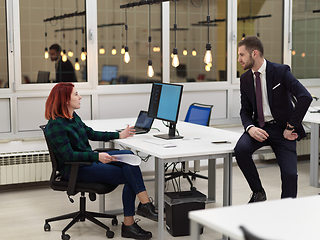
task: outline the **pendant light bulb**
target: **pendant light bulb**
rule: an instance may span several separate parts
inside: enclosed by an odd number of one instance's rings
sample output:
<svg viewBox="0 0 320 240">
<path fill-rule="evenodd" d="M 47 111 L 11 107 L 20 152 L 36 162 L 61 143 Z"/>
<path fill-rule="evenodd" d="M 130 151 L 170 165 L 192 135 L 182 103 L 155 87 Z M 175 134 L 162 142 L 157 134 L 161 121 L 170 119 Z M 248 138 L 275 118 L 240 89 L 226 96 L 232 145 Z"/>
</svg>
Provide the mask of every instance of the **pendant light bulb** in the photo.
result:
<svg viewBox="0 0 320 240">
<path fill-rule="evenodd" d="M 68 56 L 71 57 L 73 57 L 73 53 L 71 49 L 68 51 Z"/>
<path fill-rule="evenodd" d="M 121 53 L 122 55 L 125 54 L 125 49 L 123 45 L 122 44 Z"/>
<path fill-rule="evenodd" d="M 60 55 L 63 56 L 64 52 L 63 54 L 63 50 L 61 50 Z"/>
<path fill-rule="evenodd" d="M 196 50 L 194 48 L 192 51 L 192 56 L 196 56 L 197 54 Z"/>
<path fill-rule="evenodd" d="M 130 61 L 129 49 L 127 45 L 125 48 L 124 61 L 125 63 L 129 63 Z"/>
<path fill-rule="evenodd" d="M 48 49 L 49 48 L 45 47 L 45 51 L 44 58 L 47 59 L 49 58 Z"/>
<path fill-rule="evenodd" d="M 184 48 L 183 53 L 183 54 L 185 57 L 188 53 L 186 48 Z"/>
<path fill-rule="evenodd" d="M 80 65 L 78 61 L 78 58 L 76 58 L 75 63 L 75 70 L 78 71 L 80 70 Z"/>
<path fill-rule="evenodd" d="M 101 48 L 99 50 L 99 54 L 103 55 L 104 53 L 105 55 L 105 50 L 103 46 L 101 46 Z"/>
<path fill-rule="evenodd" d="M 154 76 L 154 70 L 152 64 L 152 60 L 148 60 L 148 67 L 147 74 L 149 78 L 150 76 L 150 78 Z"/>
<path fill-rule="evenodd" d="M 81 50 L 82 51 L 81 54 L 81 60 L 84 61 L 86 60 L 86 54 L 83 46 Z"/>
<path fill-rule="evenodd" d="M 67 61 L 67 55 L 65 53 L 62 57 L 62 61 L 65 62 Z"/>
<path fill-rule="evenodd" d="M 172 65 L 174 67 L 178 67 L 179 65 L 179 61 L 177 48 L 174 48 L 172 54 L 173 52 Z"/>
<path fill-rule="evenodd" d="M 212 61 L 211 46 L 210 42 L 209 44 L 208 42 L 206 45 L 206 51 L 204 59 L 204 63 L 207 64 L 211 63 Z"/>
<path fill-rule="evenodd" d="M 210 65 L 211 64 L 207 64 L 205 67 L 205 71 L 209 72 L 211 70 Z"/>
<path fill-rule="evenodd" d="M 116 55 L 117 51 L 114 45 L 112 50 L 112 52 L 111 50 L 112 55 Z"/>
</svg>

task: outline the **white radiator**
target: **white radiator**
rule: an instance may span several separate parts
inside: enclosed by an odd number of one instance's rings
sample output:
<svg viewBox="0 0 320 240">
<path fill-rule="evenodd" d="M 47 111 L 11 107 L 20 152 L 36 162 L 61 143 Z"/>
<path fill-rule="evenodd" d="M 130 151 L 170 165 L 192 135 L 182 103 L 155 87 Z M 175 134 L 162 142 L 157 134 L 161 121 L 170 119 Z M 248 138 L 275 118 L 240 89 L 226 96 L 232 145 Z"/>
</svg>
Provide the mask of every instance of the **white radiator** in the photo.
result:
<svg viewBox="0 0 320 240">
<path fill-rule="evenodd" d="M 18 152 L 4 153 L 0 153 L 0 185 L 16 184 L 21 183 L 39 182 L 44 181 L 48 181 L 50 177 L 52 171 L 52 167 L 48 151 L 36 151 Z"/>
<path fill-rule="evenodd" d="M 306 155 L 310 155 L 310 133 L 307 133 L 307 136 L 303 139 L 299 141 L 297 141 L 297 155 L 300 156 Z M 259 159 L 265 160 L 274 159 L 276 158 L 274 153 L 267 153 L 265 154 L 259 154 Z"/>
</svg>

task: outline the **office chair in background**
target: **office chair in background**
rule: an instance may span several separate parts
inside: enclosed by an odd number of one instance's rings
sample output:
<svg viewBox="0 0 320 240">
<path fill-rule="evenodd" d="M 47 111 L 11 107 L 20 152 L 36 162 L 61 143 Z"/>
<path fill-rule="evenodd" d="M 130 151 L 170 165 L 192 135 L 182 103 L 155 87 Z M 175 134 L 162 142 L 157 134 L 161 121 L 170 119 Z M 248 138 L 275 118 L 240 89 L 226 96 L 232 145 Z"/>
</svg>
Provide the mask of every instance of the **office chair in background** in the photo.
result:
<svg viewBox="0 0 320 240">
<path fill-rule="evenodd" d="M 258 237 L 254 235 L 250 232 L 249 231 L 249 230 L 242 226 L 240 226 L 240 228 L 242 231 L 244 235 L 245 239 L 246 240 L 265 240 L 267 239 L 263 239 Z"/>
<path fill-rule="evenodd" d="M 188 162 L 181 162 L 181 170 L 178 170 L 177 166 L 180 162 L 169 163 L 165 164 L 165 178 L 166 182 L 171 180 L 174 187 L 174 179 L 182 177 L 187 179 L 190 185 L 190 190 L 192 191 L 197 189 L 193 185 L 192 180 L 195 180 L 197 178 L 208 179 L 208 177 L 201 175 L 197 174 L 200 170 L 200 160 L 194 160 L 194 172 L 190 172 Z M 185 118 L 185 122 L 188 122 L 205 126 L 209 126 L 212 109 L 214 105 L 210 105 L 198 103 L 192 103 L 189 107 Z M 172 169 L 172 172 L 166 172 L 170 169 Z M 178 189 L 179 191 L 179 186 Z"/>
<path fill-rule="evenodd" d="M 103 228 L 107 230 L 105 235 L 109 238 L 114 238 L 114 232 L 110 230 L 110 228 L 98 220 L 97 221 L 96 217 L 103 218 L 112 218 L 112 225 L 118 225 L 118 221 L 115 215 L 106 214 L 100 213 L 90 212 L 86 210 L 86 200 L 85 193 L 89 193 L 89 198 L 92 202 L 96 200 L 96 194 L 105 194 L 111 192 L 118 187 L 115 185 L 110 185 L 98 183 L 87 183 L 77 182 L 77 178 L 78 170 L 80 165 L 91 165 L 91 162 L 66 162 L 65 164 L 71 164 L 71 169 L 69 181 L 63 179 L 60 175 L 57 170 L 57 161 L 50 146 L 45 133 L 45 129 L 46 125 L 39 126 L 43 131 L 48 148 L 51 161 L 52 165 L 52 173 L 50 179 L 50 185 L 53 190 L 58 191 L 66 191 L 69 199 L 73 204 L 74 200 L 69 196 L 73 196 L 80 192 L 81 193 L 80 202 L 80 210 L 76 212 L 71 213 L 56 217 L 50 218 L 45 220 L 44 231 L 50 231 L 51 229 L 49 222 L 62 220 L 71 218 L 72 220 L 62 231 L 61 240 L 69 240 L 70 236 L 65 232 L 70 228 L 79 221 L 83 222 L 87 219 Z"/>
</svg>

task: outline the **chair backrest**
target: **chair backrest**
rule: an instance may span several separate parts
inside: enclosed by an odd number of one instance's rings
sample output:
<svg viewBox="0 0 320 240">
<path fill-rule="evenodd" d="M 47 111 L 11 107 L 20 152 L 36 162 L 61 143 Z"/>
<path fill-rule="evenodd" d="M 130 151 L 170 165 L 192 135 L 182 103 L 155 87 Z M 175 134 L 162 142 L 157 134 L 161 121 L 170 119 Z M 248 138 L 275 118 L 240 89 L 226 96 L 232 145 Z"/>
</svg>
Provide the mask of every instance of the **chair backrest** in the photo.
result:
<svg viewBox="0 0 320 240">
<path fill-rule="evenodd" d="M 188 122 L 197 124 L 205 126 L 209 126 L 212 108 L 213 108 L 213 105 L 210 105 L 198 103 L 192 103 L 189 107 L 188 111 L 186 115 L 185 122 Z"/>
<path fill-rule="evenodd" d="M 43 125 L 39 126 L 43 132 L 45 139 L 49 152 L 50 158 L 52 165 L 52 171 L 50 179 L 50 184 L 53 189 L 52 183 L 56 180 L 57 176 L 58 178 L 57 161 L 53 152 L 52 148 L 51 148 L 46 135 L 45 133 L 45 129 L 46 125 Z"/>
</svg>

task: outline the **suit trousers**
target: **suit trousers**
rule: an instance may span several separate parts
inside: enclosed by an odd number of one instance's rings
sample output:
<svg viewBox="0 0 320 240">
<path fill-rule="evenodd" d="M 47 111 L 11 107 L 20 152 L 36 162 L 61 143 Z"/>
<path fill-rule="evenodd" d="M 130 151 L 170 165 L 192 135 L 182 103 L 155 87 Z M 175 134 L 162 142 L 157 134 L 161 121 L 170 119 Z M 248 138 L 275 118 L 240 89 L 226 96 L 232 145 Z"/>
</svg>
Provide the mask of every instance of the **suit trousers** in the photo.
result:
<svg viewBox="0 0 320 240">
<path fill-rule="evenodd" d="M 259 142 L 253 138 L 246 132 L 241 136 L 236 145 L 235 149 L 235 155 L 238 165 L 243 173 L 252 191 L 256 192 L 261 190 L 262 186 L 261 181 L 256 166 L 253 161 L 252 154 L 261 147 L 269 145 L 275 154 L 277 162 L 280 168 L 282 186 L 282 191 L 281 198 L 291 197 L 295 198 L 297 195 L 297 163 L 296 140 L 291 141 L 284 138 L 283 135 L 284 128 L 274 123 L 273 124 L 268 123 L 267 122 L 263 128 L 269 135 L 268 139 L 263 142 Z"/>
</svg>

